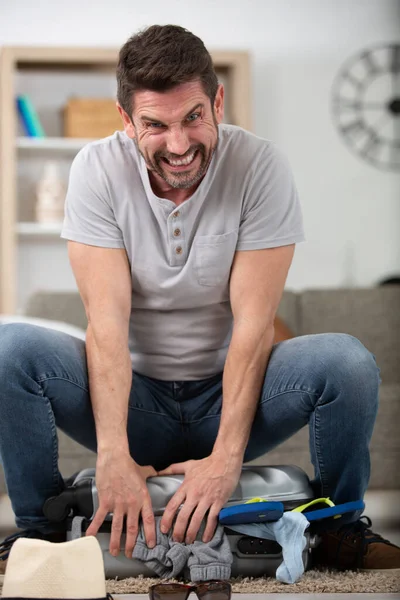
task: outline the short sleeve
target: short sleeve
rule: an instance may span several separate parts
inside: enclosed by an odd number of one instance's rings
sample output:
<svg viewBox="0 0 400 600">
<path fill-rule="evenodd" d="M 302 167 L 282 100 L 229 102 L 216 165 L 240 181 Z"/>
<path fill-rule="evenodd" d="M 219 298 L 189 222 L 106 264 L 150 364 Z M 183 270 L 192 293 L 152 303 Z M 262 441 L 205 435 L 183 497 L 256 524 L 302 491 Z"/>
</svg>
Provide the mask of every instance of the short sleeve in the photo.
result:
<svg viewBox="0 0 400 600">
<path fill-rule="evenodd" d="M 96 148 L 89 145 L 80 151 L 76 156 L 71 166 L 67 194 L 65 204 L 65 213 L 61 237 L 68 240 L 79 242 L 89 245 L 111 248 L 125 248 L 121 230 L 117 224 L 109 195 L 107 181 L 101 162 L 96 154 Z"/>
<path fill-rule="evenodd" d="M 249 184 L 245 191 L 237 246 L 236 250 L 245 250 L 262 249 L 288 245 L 304 241 L 304 234 L 302 213 L 292 172 L 287 159 L 274 144 L 270 144 L 264 149 L 250 178 Z"/>
</svg>

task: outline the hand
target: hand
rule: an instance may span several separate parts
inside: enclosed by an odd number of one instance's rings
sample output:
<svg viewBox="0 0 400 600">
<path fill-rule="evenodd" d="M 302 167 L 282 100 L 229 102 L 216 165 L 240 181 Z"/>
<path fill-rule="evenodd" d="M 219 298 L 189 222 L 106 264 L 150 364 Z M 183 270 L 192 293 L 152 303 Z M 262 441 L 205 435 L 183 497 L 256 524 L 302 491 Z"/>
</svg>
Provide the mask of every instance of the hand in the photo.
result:
<svg viewBox="0 0 400 600">
<path fill-rule="evenodd" d="M 110 452 L 98 456 L 96 470 L 96 484 L 99 500 L 99 507 L 86 534 L 95 536 L 108 513 L 113 513 L 112 522 L 112 527 L 109 550 L 112 555 L 117 556 L 120 550 L 120 541 L 125 515 L 126 517 L 126 532 L 125 555 L 131 559 L 137 537 L 139 525 L 139 517 L 141 513 L 144 527 L 144 533 L 147 545 L 151 548 L 156 545 L 155 522 L 150 496 L 146 484 L 147 478 L 158 475 L 152 466 L 142 467 L 136 464 L 128 453 L 116 453 Z"/>
<path fill-rule="evenodd" d="M 179 506 L 183 505 L 176 520 L 173 533 L 173 539 L 178 542 L 186 541 L 187 545 L 194 542 L 205 514 L 209 510 L 206 527 L 202 539 L 205 543 L 212 539 L 217 525 L 219 512 L 230 497 L 236 487 L 240 477 L 242 465 L 242 461 L 237 461 L 233 464 L 229 461 L 218 456 L 212 454 L 201 460 L 192 460 L 172 465 L 157 474 L 161 475 L 184 474 L 185 478 L 181 485 L 169 502 L 162 518 L 160 526 L 163 533 L 167 533 L 171 529 L 174 518 Z M 190 524 L 188 528 L 189 518 Z"/>
</svg>

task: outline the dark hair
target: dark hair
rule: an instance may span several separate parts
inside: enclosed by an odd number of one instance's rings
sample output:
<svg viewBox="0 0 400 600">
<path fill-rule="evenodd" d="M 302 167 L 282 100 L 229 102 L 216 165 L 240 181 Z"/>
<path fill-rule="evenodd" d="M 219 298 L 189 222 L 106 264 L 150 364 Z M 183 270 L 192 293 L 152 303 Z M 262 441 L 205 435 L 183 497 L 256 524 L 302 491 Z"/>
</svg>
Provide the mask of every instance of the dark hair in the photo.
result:
<svg viewBox="0 0 400 600">
<path fill-rule="evenodd" d="M 203 86 L 204 91 L 213 106 L 218 86 L 218 79 L 213 64 L 211 56 L 201 39 L 182 27 L 174 25 L 153 25 L 134 35 L 120 48 L 117 70 L 117 100 L 126 113 L 131 117 L 133 109 L 133 96 L 135 91 L 142 90 L 150 90 L 160 92 L 167 91 L 180 84 L 199 79 Z"/>
</svg>

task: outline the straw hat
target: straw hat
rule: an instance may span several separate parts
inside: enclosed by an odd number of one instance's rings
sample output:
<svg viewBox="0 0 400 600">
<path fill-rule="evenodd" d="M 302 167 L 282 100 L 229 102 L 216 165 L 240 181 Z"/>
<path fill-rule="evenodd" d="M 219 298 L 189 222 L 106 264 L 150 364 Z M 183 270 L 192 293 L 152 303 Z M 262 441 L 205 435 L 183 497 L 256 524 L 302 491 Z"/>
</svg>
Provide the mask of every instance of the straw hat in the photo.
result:
<svg viewBox="0 0 400 600">
<path fill-rule="evenodd" d="M 8 559 L 2 593 L 4 598 L 49 599 L 67 599 L 98 600 L 107 598 L 104 567 L 102 552 L 96 537 L 90 536 L 62 543 L 53 543 L 43 540 L 28 538 L 18 538 L 13 545 Z"/>
</svg>

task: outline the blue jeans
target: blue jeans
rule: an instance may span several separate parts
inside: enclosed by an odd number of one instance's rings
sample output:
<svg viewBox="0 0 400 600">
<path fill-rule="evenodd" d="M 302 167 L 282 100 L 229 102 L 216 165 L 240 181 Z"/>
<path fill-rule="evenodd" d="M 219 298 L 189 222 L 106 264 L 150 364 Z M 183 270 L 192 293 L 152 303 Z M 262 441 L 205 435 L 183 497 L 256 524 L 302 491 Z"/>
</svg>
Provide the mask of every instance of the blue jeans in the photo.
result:
<svg viewBox="0 0 400 600">
<path fill-rule="evenodd" d="M 344 334 L 321 334 L 303 336 L 277 344 L 273 347 L 245 456 L 246 461 L 262 456 L 309 423 L 310 455 L 316 473 L 313 483 L 316 494 L 331 497 L 334 502 L 339 503 L 363 498 L 370 476 L 369 446 L 378 407 L 379 370 L 371 353 L 354 337 Z M 58 452 L 57 427 L 84 447 L 96 452 L 96 432 L 88 388 L 88 378 L 84 342 L 63 333 L 23 323 L 0 325 L 0 456 L 18 528 L 41 528 L 45 533 L 55 529 L 43 515 L 42 508 L 46 499 L 59 493 L 65 486 L 58 469 Z M 207 380 L 189 381 L 161 381 L 133 372 L 127 429 L 131 455 L 136 462 L 159 470 L 174 462 L 203 458 L 210 454 L 218 432 L 222 403 L 222 372 Z"/>
</svg>

